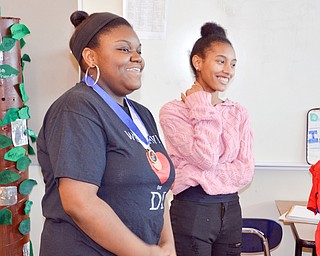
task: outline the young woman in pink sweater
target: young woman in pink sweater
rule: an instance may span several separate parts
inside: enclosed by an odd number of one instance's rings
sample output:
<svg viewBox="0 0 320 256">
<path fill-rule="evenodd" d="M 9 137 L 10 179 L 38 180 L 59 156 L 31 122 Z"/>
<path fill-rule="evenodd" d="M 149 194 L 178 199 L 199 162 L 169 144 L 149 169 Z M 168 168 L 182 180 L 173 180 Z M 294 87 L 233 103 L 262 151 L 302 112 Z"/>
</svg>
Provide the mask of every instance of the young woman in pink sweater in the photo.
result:
<svg viewBox="0 0 320 256">
<path fill-rule="evenodd" d="M 175 166 L 176 172 L 176 178 L 173 188 L 174 198 L 172 202 L 170 211 L 177 254 L 179 256 L 208 256 L 241 255 L 241 238 L 242 220 L 241 207 L 239 201 L 238 191 L 250 183 L 254 173 L 254 159 L 252 151 L 253 137 L 247 111 L 239 104 L 230 100 L 223 100 L 219 98 L 219 92 L 225 91 L 235 74 L 236 56 L 231 42 L 227 39 L 225 31 L 221 26 L 211 22 L 203 25 L 201 29 L 201 37 L 195 42 L 190 57 L 190 64 L 195 76 L 195 82 L 186 92 L 181 94 L 181 100 L 174 100 L 164 105 L 160 111 L 160 122 L 165 138 L 167 150 Z"/>
</svg>

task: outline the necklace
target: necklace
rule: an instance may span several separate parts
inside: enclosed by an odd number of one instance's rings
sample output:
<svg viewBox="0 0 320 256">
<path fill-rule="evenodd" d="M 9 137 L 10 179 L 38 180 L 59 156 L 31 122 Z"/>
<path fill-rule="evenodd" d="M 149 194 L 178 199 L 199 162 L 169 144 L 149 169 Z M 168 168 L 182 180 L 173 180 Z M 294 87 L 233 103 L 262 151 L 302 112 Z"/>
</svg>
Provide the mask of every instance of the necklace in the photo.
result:
<svg viewBox="0 0 320 256">
<path fill-rule="evenodd" d="M 162 166 L 160 161 L 155 151 L 151 148 L 148 131 L 147 130 L 139 115 L 135 110 L 130 101 L 126 97 L 124 98 L 128 106 L 131 117 L 121 108 L 111 96 L 96 83 L 92 86 L 90 86 L 93 90 L 97 92 L 98 94 L 114 112 L 120 119 L 131 131 L 135 136 L 138 142 L 145 148 L 147 157 L 149 162 L 152 166 L 158 170 L 161 170 Z M 88 78 L 90 84 L 93 80 L 89 75 Z M 82 81 L 85 82 L 83 77 Z"/>
</svg>

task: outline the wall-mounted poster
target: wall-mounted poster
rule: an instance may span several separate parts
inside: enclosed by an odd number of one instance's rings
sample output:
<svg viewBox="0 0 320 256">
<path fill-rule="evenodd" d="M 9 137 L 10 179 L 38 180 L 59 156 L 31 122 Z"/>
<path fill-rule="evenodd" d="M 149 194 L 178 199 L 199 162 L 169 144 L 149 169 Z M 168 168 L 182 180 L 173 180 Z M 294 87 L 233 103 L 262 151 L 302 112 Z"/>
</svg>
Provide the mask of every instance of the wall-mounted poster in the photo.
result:
<svg viewBox="0 0 320 256">
<path fill-rule="evenodd" d="M 139 39 L 151 39 L 160 40 L 166 38 L 166 0 L 124 0 L 123 3 L 123 16 L 132 24 L 134 29 L 138 35 Z"/>
<path fill-rule="evenodd" d="M 320 108 L 313 108 L 308 111 L 307 116 L 307 131 L 306 152 L 306 160 L 308 164 L 314 164 L 320 160 Z"/>
</svg>

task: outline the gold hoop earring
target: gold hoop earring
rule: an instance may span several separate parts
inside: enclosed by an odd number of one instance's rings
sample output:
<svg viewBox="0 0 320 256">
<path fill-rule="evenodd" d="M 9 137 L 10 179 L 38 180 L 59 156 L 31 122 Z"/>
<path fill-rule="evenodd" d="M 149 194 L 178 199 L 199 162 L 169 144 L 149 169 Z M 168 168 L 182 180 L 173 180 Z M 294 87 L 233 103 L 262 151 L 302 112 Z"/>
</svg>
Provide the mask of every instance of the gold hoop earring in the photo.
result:
<svg viewBox="0 0 320 256">
<path fill-rule="evenodd" d="M 92 85 L 89 85 L 88 81 L 88 77 L 90 75 L 88 74 L 90 69 L 92 68 L 94 68 L 89 66 L 86 71 L 85 74 L 85 82 L 87 86 L 94 86 L 96 84 L 97 84 L 98 81 L 100 77 L 100 70 L 98 66 L 98 65 L 95 64 L 94 67 L 95 68 L 97 69 L 97 75 L 96 79 Z"/>
</svg>

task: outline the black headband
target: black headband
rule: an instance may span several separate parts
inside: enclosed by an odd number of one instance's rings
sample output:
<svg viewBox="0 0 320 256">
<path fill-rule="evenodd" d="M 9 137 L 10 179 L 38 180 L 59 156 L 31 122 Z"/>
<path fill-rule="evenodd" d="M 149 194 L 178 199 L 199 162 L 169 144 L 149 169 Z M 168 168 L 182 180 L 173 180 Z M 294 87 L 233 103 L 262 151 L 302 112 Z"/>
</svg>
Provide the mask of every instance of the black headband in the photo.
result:
<svg viewBox="0 0 320 256">
<path fill-rule="evenodd" d="M 95 13 L 87 17 L 79 26 L 82 26 L 79 29 L 77 34 L 75 34 L 73 42 L 70 42 L 70 48 L 73 54 L 79 63 L 80 63 L 82 57 L 82 53 L 83 49 L 87 46 L 91 39 L 105 26 L 112 21 L 118 18 L 124 19 L 123 18 L 119 16 L 112 13 L 106 12 L 102 12 L 104 13 Z"/>
</svg>

